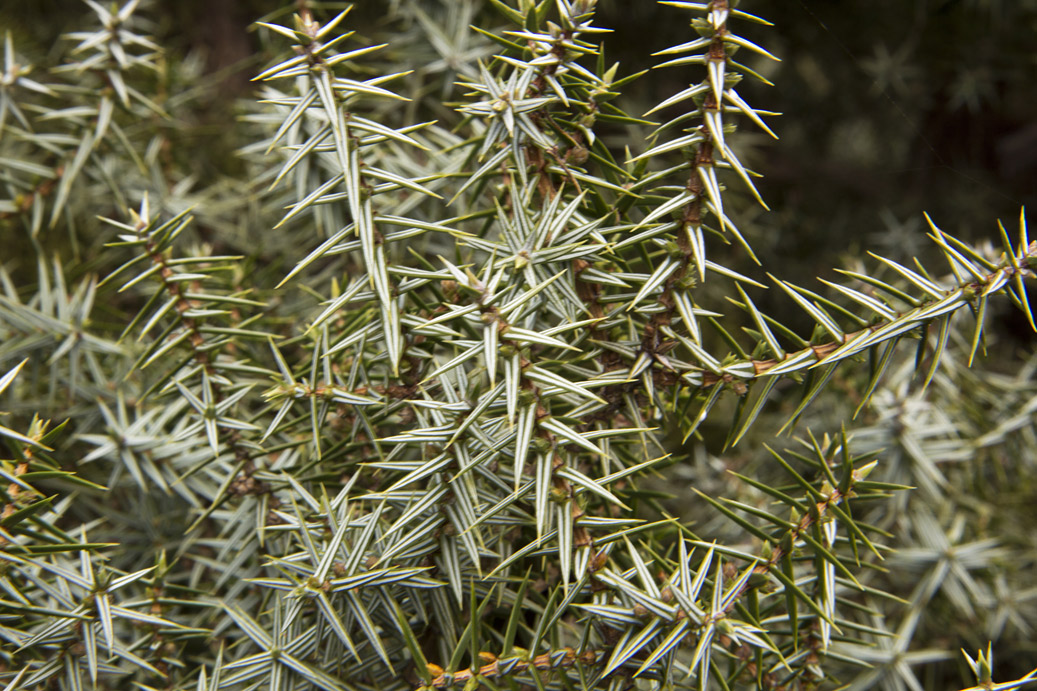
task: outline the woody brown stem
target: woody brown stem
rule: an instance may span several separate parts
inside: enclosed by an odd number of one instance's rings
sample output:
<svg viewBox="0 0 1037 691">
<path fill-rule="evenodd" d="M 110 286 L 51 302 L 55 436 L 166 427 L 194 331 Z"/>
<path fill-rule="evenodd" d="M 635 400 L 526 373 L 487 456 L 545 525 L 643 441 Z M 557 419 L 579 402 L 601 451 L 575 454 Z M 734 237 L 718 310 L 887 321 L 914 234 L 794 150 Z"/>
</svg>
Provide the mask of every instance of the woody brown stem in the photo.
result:
<svg viewBox="0 0 1037 691">
<path fill-rule="evenodd" d="M 494 658 L 491 662 L 476 669 L 460 670 L 452 673 L 443 671 L 438 666 L 428 665 L 436 674 L 431 682 L 423 688 L 445 688 L 457 685 L 463 685 L 470 680 L 481 677 L 491 679 L 504 676 L 512 676 L 528 672 L 545 671 L 569 668 L 579 664 L 590 666 L 600 662 L 604 659 L 601 651 L 593 650 L 579 652 L 568 646 L 548 653 L 544 653 L 528 659 L 503 658 L 498 660 L 493 654 L 481 653 L 484 658 Z"/>
</svg>

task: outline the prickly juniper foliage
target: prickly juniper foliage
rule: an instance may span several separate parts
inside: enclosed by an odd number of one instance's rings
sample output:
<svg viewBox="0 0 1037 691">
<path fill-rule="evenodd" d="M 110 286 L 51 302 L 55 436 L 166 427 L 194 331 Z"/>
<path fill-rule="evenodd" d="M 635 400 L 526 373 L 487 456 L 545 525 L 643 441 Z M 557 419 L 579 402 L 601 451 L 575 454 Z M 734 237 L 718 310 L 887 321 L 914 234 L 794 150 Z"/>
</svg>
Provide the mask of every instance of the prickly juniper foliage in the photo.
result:
<svg viewBox="0 0 1037 691">
<path fill-rule="evenodd" d="M 1032 579 L 1037 543 L 997 503 L 1034 466 L 1035 360 L 1006 375 L 983 370 L 987 314 L 1010 300 L 1033 322 L 1026 293 L 1037 259 L 1023 216 L 975 247 L 929 225 L 928 237 L 947 262 L 924 266 L 873 256 L 823 284 L 784 274 L 754 247 L 750 209 L 767 191 L 741 149 L 747 129 L 773 136 L 781 127 L 743 89 L 776 57 L 742 33 L 767 36 L 767 22 L 733 0 L 661 2 L 688 39 L 657 54 L 655 71 L 633 75 L 608 59 L 609 29 L 595 18 L 595 0 L 397 0 L 385 3 L 392 41 L 380 46 L 352 32 L 350 11 L 301 1 L 254 24 L 268 61 L 254 73 L 257 98 L 240 106 L 237 177 L 192 175 L 190 130 L 200 64 L 168 54 L 152 37 L 148 3 L 86 1 L 91 16 L 65 39 L 60 64 L 33 65 L 8 33 L 0 73 L 0 223 L 9 253 L 0 274 L 0 353 L 4 452 L 0 555 L 0 683 L 6 689 L 462 689 L 826 689 L 1019 688 L 1037 673 L 1002 683 L 992 655 L 1000 640 L 1032 637 L 1037 605 Z M 665 72 L 686 85 L 646 112 L 627 112 L 624 86 Z M 806 334 L 756 307 L 768 286 L 814 325 Z"/>
</svg>

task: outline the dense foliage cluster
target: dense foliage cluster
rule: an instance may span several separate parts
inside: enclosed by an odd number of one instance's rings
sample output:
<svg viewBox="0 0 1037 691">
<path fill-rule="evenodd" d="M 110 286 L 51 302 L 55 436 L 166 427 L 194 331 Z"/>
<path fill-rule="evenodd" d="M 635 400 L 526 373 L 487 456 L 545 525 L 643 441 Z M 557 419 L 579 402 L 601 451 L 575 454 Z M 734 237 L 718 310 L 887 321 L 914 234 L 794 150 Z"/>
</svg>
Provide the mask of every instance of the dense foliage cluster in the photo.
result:
<svg viewBox="0 0 1037 691">
<path fill-rule="evenodd" d="M 0 267 L 0 366 L 5 453 L 0 526 L 0 682 L 8 689 L 609 689 L 1011 689 L 1037 678 L 1037 670 L 996 667 L 991 650 L 1026 661 L 1037 615 L 1037 539 L 1031 529 L 1037 392 L 1033 357 L 985 368 L 989 315 L 1012 303 L 1034 325 L 1025 288 L 1037 265 L 1024 214 L 973 245 L 926 221 L 939 264 L 870 256 L 819 287 L 770 263 L 755 241 L 765 192 L 742 152 L 747 137 L 776 136 L 769 112 L 747 102 L 745 87 L 778 58 L 742 32 L 766 36 L 769 23 L 727 0 L 662 2 L 687 39 L 657 54 L 653 71 L 631 74 L 606 58 L 610 29 L 598 23 L 594 0 L 395 0 L 387 4 L 388 46 L 351 32 L 349 10 L 302 0 L 255 23 L 265 62 L 226 137 L 246 142 L 220 174 L 191 167 L 203 85 L 200 61 L 166 52 L 152 36 L 147 2 L 112 5 L 86 0 L 91 15 L 66 40 L 58 65 L 33 65 L 8 33 L 0 66 L 0 230 L 12 252 Z M 644 113 L 628 111 L 623 90 L 667 72 L 685 85 Z M 757 307 L 767 286 L 787 299 L 787 312 L 770 314 Z"/>
</svg>

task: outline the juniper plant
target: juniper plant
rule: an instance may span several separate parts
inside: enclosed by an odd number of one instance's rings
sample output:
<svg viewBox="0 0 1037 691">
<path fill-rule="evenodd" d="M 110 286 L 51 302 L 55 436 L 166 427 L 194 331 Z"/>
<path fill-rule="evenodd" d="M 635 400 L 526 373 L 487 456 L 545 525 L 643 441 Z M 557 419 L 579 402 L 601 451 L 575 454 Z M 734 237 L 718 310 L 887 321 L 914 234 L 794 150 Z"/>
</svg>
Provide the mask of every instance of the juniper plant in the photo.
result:
<svg viewBox="0 0 1037 691">
<path fill-rule="evenodd" d="M 91 26 L 69 34 L 61 65 L 31 66 L 8 34 L 0 77 L 0 224 L 18 254 L 7 256 L 0 297 L 6 453 L 0 540 L 0 681 L 9 689 L 630 689 L 811 689 L 1019 688 L 1036 673 L 995 685 L 990 640 L 1013 641 L 1032 633 L 1037 591 L 1027 582 L 1037 545 L 1002 497 L 1032 494 L 1035 400 L 1031 358 L 1009 374 L 981 370 L 988 313 L 1010 300 L 1033 322 L 1025 289 L 1037 263 L 1024 218 L 994 234 L 1002 246 L 968 244 L 929 223 L 928 237 L 947 264 L 926 266 L 874 256 L 823 286 L 796 283 L 756 252 L 749 204 L 764 204 L 756 173 L 745 163 L 743 129 L 775 135 L 768 112 L 746 102 L 743 85 L 777 57 L 742 35 L 744 26 L 769 24 L 726 0 L 661 2 L 688 30 L 687 41 L 658 53 L 658 68 L 689 84 L 645 113 L 627 112 L 623 89 L 637 78 L 606 58 L 610 30 L 597 22 L 595 0 L 398 0 L 387 4 L 392 40 L 379 46 L 350 31 L 350 11 L 301 1 L 254 24 L 269 61 L 255 76 L 257 100 L 241 106 L 239 175 L 200 180 L 188 174 L 199 63 L 163 52 L 140 0 L 109 6 L 88 0 Z M 814 325 L 806 335 L 756 306 L 769 285 Z"/>
</svg>

